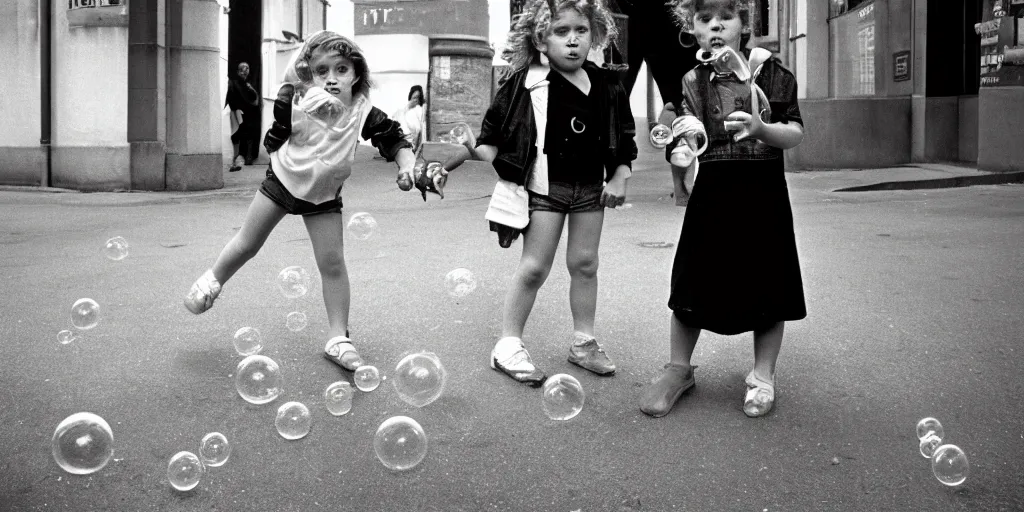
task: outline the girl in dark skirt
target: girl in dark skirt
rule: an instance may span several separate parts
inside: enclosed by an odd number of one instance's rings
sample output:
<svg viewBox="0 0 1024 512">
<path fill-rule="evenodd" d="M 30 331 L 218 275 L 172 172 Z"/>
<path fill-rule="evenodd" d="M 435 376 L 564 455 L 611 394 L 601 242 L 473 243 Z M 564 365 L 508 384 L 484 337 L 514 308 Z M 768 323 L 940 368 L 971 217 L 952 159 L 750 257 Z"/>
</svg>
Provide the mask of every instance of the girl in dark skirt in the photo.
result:
<svg viewBox="0 0 1024 512">
<path fill-rule="evenodd" d="M 797 86 L 792 74 L 764 49 L 741 50 L 741 37 L 747 30 L 740 12 L 748 8 L 745 0 L 678 0 L 675 6 L 681 25 L 695 36 L 701 48 L 697 55 L 701 63 L 684 77 L 680 113 L 673 129 L 680 145 L 706 136 L 708 149 L 700 156 L 699 173 L 692 165 L 688 172 L 695 175 L 673 266 L 671 292 L 670 361 L 643 394 L 641 410 L 650 416 L 663 417 L 695 382 L 690 360 L 702 328 L 724 335 L 754 332 L 754 367 L 747 376 L 743 410 L 750 417 L 764 416 L 775 402 L 775 365 L 781 346 L 785 322 L 805 318 L 806 312 L 790 202 L 785 178 L 782 150 L 797 146 L 803 138 L 802 121 L 796 99 Z M 729 50 L 749 61 L 752 81 L 742 67 L 730 72 L 714 62 Z M 684 169 L 675 169 L 677 177 L 686 173 Z"/>
</svg>

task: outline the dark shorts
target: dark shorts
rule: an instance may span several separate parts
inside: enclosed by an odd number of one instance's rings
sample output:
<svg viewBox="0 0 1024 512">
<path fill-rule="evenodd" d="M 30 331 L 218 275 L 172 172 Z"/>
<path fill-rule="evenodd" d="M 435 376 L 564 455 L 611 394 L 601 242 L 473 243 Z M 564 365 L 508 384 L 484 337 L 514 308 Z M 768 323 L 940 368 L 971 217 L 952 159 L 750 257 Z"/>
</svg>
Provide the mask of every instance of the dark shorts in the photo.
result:
<svg viewBox="0 0 1024 512">
<path fill-rule="evenodd" d="M 603 184 L 586 184 L 555 182 L 549 182 L 549 195 L 542 195 L 529 191 L 529 211 L 547 211 L 566 214 L 600 211 L 604 208 L 599 202 L 603 191 Z"/>
<path fill-rule="evenodd" d="M 277 178 L 270 167 L 268 167 L 266 178 L 262 183 L 259 190 L 262 194 L 281 207 L 289 214 L 296 215 L 312 215 L 324 213 L 341 213 L 343 207 L 340 187 L 335 199 L 319 204 L 314 204 L 294 197 Z"/>
</svg>

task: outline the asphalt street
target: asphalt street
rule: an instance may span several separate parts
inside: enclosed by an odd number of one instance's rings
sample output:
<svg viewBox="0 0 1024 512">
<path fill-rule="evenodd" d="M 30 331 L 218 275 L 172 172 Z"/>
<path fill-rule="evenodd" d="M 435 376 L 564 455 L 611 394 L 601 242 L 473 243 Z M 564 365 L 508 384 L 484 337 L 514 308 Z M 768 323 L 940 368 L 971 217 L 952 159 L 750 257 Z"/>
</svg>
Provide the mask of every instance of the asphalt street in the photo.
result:
<svg viewBox="0 0 1024 512">
<path fill-rule="evenodd" d="M 419 410 L 400 401 L 390 379 L 370 393 L 358 392 L 351 413 L 335 418 L 324 408 L 323 391 L 331 382 L 353 378 L 321 357 L 327 322 L 308 236 L 300 219 L 286 217 L 257 256 L 230 281 L 211 311 L 195 317 L 181 305 L 186 292 L 239 227 L 263 169 L 250 167 L 229 177 L 224 190 L 199 193 L 77 193 L 9 189 L 0 191 L 0 262 L 4 285 L 0 331 L 0 510 L 85 510 L 644 511 L 1024 510 L 1024 433 L 1022 337 L 1024 333 L 1024 184 L 909 190 L 835 192 L 871 180 L 857 171 L 788 173 L 809 316 L 788 324 L 778 369 L 776 409 L 763 419 L 748 419 L 741 413 L 745 375 L 752 363 L 752 337 L 702 334 L 695 356 L 697 385 L 666 418 L 650 419 L 637 409 L 641 390 L 668 359 L 668 276 L 685 209 L 674 205 L 669 174 L 655 158 L 636 168 L 628 209 L 607 211 L 601 246 L 597 337 L 620 366 L 615 377 L 598 378 L 566 362 L 571 325 L 563 245 L 523 336 L 536 364 L 548 372 L 577 376 L 587 393 L 583 412 L 567 422 L 551 421 L 542 413 L 540 391 L 519 385 L 488 367 L 489 350 L 499 335 L 502 302 L 522 245 L 502 250 L 483 219 L 494 175 L 480 163 L 468 163 L 451 174 L 444 200 L 397 190 L 393 167 L 360 150 L 358 168 L 344 188 L 345 216 L 368 211 L 379 224 L 367 241 L 346 237 L 345 251 L 352 287 L 351 334 L 366 359 L 388 377 L 403 354 L 424 349 L 438 354 L 450 375 L 441 399 Z M 49 442 L 59 421 L 80 410 L 100 414 L 113 428 L 115 454 L 107 466 L 90 476 L 69 475 L 54 462 Z M 244 402 L 235 391 L 233 333 L 245 325 L 261 330 L 266 354 L 280 363 L 286 386 L 280 398 L 262 407 Z M 409 472 L 391 472 L 374 455 L 373 436 L 380 423 L 394 415 L 409 415 L 423 426 L 430 442 L 425 460 Z M 963 448 L 972 466 L 967 481 L 958 487 L 942 486 L 918 451 L 915 424 L 928 415 L 943 422 L 947 441 Z M 167 462 L 179 450 L 197 451 L 201 437 L 214 430 L 224 433 L 234 448 L 228 463 L 208 470 L 194 491 L 178 492 L 168 484 Z M 273 427 L 276 407 L 294 399 L 312 410 L 312 431 L 301 440 L 284 440 Z M 71 328 L 69 308 L 83 296 L 101 304 L 101 322 L 68 345 L 57 343 L 57 331 Z M 314 275 L 311 293 L 299 299 L 286 299 L 274 283 L 279 270 L 300 264 Z M 447 295 L 443 277 L 456 267 L 471 270 L 479 286 L 462 299 Z M 107 260 L 100 249 L 114 235 L 129 241 L 128 258 Z M 287 330 L 284 317 L 293 310 L 307 313 L 310 325 L 299 333 Z"/>
</svg>

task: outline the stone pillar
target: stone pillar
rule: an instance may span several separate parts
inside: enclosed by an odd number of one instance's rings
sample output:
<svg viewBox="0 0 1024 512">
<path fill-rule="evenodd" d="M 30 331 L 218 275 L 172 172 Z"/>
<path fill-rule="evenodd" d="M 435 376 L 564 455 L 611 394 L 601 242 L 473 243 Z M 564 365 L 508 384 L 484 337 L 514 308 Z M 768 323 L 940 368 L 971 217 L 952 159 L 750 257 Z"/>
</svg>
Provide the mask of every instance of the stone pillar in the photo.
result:
<svg viewBox="0 0 1024 512">
<path fill-rule="evenodd" d="M 428 123 L 428 140 L 436 141 L 440 134 L 449 131 L 456 122 L 466 122 L 477 134 L 492 97 L 492 63 L 494 52 L 490 47 L 486 38 L 474 36 L 442 36 L 430 38 L 430 72 L 427 94 L 429 100 Z"/>
<path fill-rule="evenodd" d="M 223 100 L 220 96 L 219 55 L 219 6 L 215 0 L 166 0 L 166 6 L 166 153 L 165 182 L 167 190 L 203 190 L 223 188 L 220 111 Z"/>
<path fill-rule="evenodd" d="M 164 33 L 165 13 L 164 0 L 130 0 L 128 88 L 128 104 L 127 137 L 131 148 L 130 169 L 131 189 L 136 190 L 160 191 L 165 189 L 166 117 L 166 50 Z"/>
</svg>

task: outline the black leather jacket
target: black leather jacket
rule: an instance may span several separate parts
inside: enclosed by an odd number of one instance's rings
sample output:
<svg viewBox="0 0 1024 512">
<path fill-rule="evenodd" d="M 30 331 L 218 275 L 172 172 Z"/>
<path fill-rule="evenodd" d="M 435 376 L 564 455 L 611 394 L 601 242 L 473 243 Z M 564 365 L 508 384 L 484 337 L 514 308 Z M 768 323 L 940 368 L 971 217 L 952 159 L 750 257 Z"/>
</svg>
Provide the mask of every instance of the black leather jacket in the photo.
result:
<svg viewBox="0 0 1024 512">
<path fill-rule="evenodd" d="M 500 178 L 522 185 L 526 185 L 534 160 L 537 156 L 536 140 L 537 136 L 530 93 L 524 85 L 529 68 L 524 68 L 512 73 L 500 86 L 491 105 L 485 114 L 477 144 L 494 145 L 497 149 L 497 154 L 492 164 Z M 635 127 L 628 96 L 615 71 L 603 69 L 588 61 L 583 65 L 591 80 L 592 87 L 601 87 L 606 91 L 600 98 L 599 112 L 603 124 L 608 130 L 600 135 L 598 149 L 605 152 L 606 179 L 611 179 L 619 165 L 631 166 L 631 162 L 637 158 L 637 147 L 634 140 Z"/>
</svg>

